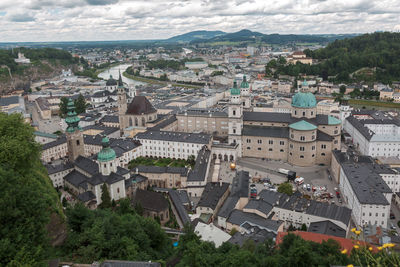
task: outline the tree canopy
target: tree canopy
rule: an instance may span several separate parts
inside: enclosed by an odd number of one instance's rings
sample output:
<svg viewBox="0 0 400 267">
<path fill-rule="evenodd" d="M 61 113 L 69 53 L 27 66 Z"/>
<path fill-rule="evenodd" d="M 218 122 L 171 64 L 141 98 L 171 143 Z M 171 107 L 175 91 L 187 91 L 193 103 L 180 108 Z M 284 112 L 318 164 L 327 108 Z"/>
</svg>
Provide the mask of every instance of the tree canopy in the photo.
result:
<svg viewBox="0 0 400 267">
<path fill-rule="evenodd" d="M 332 76 L 332 80 L 336 82 L 360 82 L 358 81 L 371 82 L 378 81 L 387 84 L 399 79 L 400 75 L 400 33 L 382 32 L 377 32 L 370 34 L 366 34 L 352 38 L 341 40 L 337 40 L 331 43 L 326 47 L 312 51 L 308 49 L 305 50 L 306 55 L 318 61 L 318 63 L 313 65 L 299 63 L 286 65 L 279 61 L 273 60 L 266 65 L 266 74 L 271 74 L 272 72 L 277 75 L 284 74 L 293 76 L 306 75 L 319 75 L 325 80 Z"/>
<path fill-rule="evenodd" d="M 47 174 L 47 170 L 41 164 L 39 158 L 39 146 L 34 140 L 32 127 L 24 122 L 22 117 L 18 114 L 8 115 L 0 112 L 0 182 L 2 186 L 0 198 L 0 265 L 4 266 L 10 264 L 17 266 L 25 265 L 30 266 L 41 265 L 48 255 L 50 244 L 50 239 L 46 228 L 51 221 L 51 216 L 55 215 L 63 219 L 61 208 L 58 196 Z"/>
<path fill-rule="evenodd" d="M 280 184 L 278 187 L 277 191 L 281 193 L 284 193 L 288 195 L 292 195 L 293 193 L 293 188 L 291 184 L 287 182 Z"/>
</svg>

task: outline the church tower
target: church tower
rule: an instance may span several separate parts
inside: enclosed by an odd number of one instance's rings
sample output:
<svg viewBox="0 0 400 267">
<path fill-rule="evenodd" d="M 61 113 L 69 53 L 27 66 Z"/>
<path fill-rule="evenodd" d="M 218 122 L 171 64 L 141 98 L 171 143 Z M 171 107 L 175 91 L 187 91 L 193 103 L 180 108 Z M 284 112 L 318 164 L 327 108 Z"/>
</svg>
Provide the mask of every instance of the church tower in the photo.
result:
<svg viewBox="0 0 400 267">
<path fill-rule="evenodd" d="M 65 120 L 68 126 L 67 125 L 66 133 L 68 153 L 69 160 L 72 162 L 80 155 L 84 156 L 84 145 L 82 129 L 79 125 L 80 118 L 77 115 L 75 111 L 74 102 L 70 98 L 67 105 L 67 116 Z"/>
<path fill-rule="evenodd" d="M 118 86 L 117 90 L 118 100 L 117 99 L 118 105 L 118 112 L 121 135 L 123 132 L 123 131 L 126 127 L 125 120 L 125 116 L 127 109 L 127 99 L 125 89 L 123 85 L 121 74 L 120 72 L 119 75 Z"/>
<path fill-rule="evenodd" d="M 242 102 L 243 108 L 247 110 L 251 108 L 250 90 L 250 87 L 248 82 L 246 76 L 243 76 L 243 79 L 240 86 Z"/>
<path fill-rule="evenodd" d="M 229 144 L 233 143 L 238 144 L 238 156 L 241 157 L 242 153 L 241 143 L 241 139 L 243 123 L 243 108 L 240 95 L 240 90 L 237 86 L 236 80 L 233 86 L 230 91 L 231 95 L 230 100 L 228 107 L 228 140 Z"/>
<path fill-rule="evenodd" d="M 106 137 L 106 136 L 102 138 L 102 150 L 98 153 L 97 158 L 97 159 L 99 166 L 99 171 L 102 175 L 107 176 L 111 174 L 111 172 L 117 173 L 116 153 L 115 152 L 110 146 L 108 137 Z"/>
</svg>

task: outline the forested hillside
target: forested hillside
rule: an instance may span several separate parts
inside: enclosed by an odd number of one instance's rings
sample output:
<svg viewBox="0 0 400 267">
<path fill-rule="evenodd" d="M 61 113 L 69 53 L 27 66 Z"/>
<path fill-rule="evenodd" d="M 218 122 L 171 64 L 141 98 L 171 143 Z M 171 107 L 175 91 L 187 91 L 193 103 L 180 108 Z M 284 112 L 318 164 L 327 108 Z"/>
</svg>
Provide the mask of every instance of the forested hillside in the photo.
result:
<svg viewBox="0 0 400 267">
<path fill-rule="evenodd" d="M 79 59 L 73 57 L 68 51 L 51 48 L 45 48 L 33 49 L 20 47 L 12 50 L 10 49 L 0 49 L 0 92 L 9 89 L 14 89 L 11 87 L 24 87 L 24 83 L 29 83 L 30 80 L 38 80 L 38 79 L 50 77 L 56 73 L 60 73 L 62 69 L 73 67 L 74 65 L 78 63 Z M 30 59 L 31 64 L 18 64 L 14 61 L 18 56 L 18 52 L 24 53 L 25 57 Z"/>
<path fill-rule="evenodd" d="M 394 81 L 400 80 L 400 33 L 380 32 L 370 34 L 366 34 L 356 37 L 332 42 L 327 47 L 313 51 L 309 50 L 304 51 L 307 55 L 318 61 L 317 64 L 311 65 L 298 63 L 295 65 L 286 65 L 284 60 L 274 60 L 269 63 L 266 68 L 267 74 L 286 74 L 294 76 L 298 76 L 302 74 L 309 75 L 318 75 L 327 80 L 329 76 L 334 82 L 370 82 L 379 81 L 388 84 Z"/>
</svg>

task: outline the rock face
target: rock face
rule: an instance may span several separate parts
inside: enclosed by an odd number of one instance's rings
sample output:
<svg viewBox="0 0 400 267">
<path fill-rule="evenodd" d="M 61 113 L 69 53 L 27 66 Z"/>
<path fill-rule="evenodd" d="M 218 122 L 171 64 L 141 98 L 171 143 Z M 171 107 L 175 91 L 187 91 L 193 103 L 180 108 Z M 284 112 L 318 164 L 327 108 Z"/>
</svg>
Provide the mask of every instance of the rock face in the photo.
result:
<svg viewBox="0 0 400 267">
<path fill-rule="evenodd" d="M 0 67 L 0 94 L 5 94 L 10 93 L 16 90 L 27 90 L 30 88 L 30 84 L 33 82 L 45 79 L 53 78 L 55 76 L 60 75 L 63 69 L 74 69 L 77 67 L 74 65 L 70 65 L 66 66 L 61 64 L 56 61 L 51 63 L 45 60 L 42 60 L 38 63 L 27 65 L 22 74 L 11 73 L 12 80 L 8 72 L 9 71 L 1 73 L 2 69 Z"/>
<path fill-rule="evenodd" d="M 60 215 L 56 213 L 52 213 L 50 219 L 50 221 L 46 228 L 50 239 L 50 244 L 53 246 L 59 246 L 63 244 L 67 236 L 67 229 L 65 221 L 64 221 Z"/>
</svg>

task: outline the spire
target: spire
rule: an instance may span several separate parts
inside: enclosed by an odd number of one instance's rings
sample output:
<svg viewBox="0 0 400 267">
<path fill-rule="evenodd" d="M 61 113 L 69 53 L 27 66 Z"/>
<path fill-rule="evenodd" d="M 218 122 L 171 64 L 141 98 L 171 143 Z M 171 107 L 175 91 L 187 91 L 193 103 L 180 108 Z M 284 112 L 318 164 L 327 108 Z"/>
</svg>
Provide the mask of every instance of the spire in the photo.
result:
<svg viewBox="0 0 400 267">
<path fill-rule="evenodd" d="M 76 111 L 75 113 L 75 108 L 73 100 L 71 98 L 68 100 L 67 109 L 67 116 L 65 120 L 68 126 L 66 131 L 70 133 L 71 133 L 77 130 L 81 130 L 81 128 L 79 125 L 80 118 L 78 117 Z"/>
<path fill-rule="evenodd" d="M 231 88 L 231 95 L 238 95 L 240 94 L 240 90 L 237 86 L 237 82 L 235 81 L 234 80 L 233 88 Z"/>
<path fill-rule="evenodd" d="M 243 80 L 240 87 L 243 88 L 249 88 L 249 84 L 248 84 L 246 76 L 244 74 L 243 79 Z"/>
<path fill-rule="evenodd" d="M 121 87 L 123 86 L 123 83 L 121 73 L 119 69 L 119 77 L 118 82 L 118 86 Z"/>
</svg>

